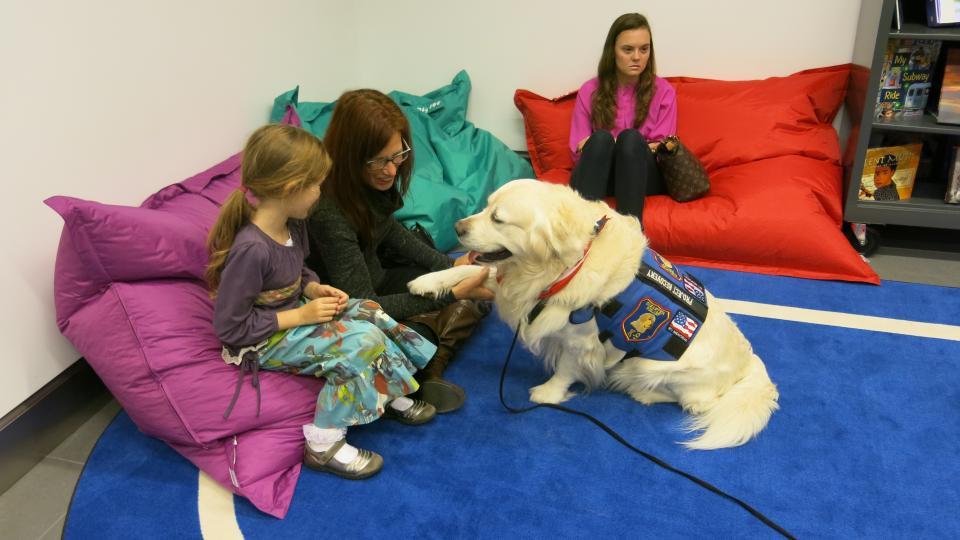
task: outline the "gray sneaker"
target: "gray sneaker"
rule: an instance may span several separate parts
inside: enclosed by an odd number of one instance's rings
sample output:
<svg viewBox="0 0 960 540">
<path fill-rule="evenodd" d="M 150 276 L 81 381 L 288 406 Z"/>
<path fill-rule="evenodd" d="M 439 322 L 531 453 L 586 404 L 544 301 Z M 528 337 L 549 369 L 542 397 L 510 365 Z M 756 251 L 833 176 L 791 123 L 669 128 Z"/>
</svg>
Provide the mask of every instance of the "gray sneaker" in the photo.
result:
<svg viewBox="0 0 960 540">
<path fill-rule="evenodd" d="M 345 438 L 336 442 L 327 450 L 323 452 L 316 452 L 310 449 L 309 445 L 305 445 L 304 454 L 304 465 L 314 470 L 322 472 L 329 472 L 346 479 L 355 480 L 365 479 L 376 474 L 383 468 L 383 458 L 378 454 L 361 448 L 357 457 L 349 463 L 341 463 L 333 457 L 346 442 Z"/>
<path fill-rule="evenodd" d="M 436 408 L 429 403 L 415 398 L 412 405 L 404 411 L 398 411 L 388 404 L 386 406 L 382 418 L 392 419 L 408 425 L 419 425 L 428 422 L 434 418 L 437 412 Z"/>
</svg>

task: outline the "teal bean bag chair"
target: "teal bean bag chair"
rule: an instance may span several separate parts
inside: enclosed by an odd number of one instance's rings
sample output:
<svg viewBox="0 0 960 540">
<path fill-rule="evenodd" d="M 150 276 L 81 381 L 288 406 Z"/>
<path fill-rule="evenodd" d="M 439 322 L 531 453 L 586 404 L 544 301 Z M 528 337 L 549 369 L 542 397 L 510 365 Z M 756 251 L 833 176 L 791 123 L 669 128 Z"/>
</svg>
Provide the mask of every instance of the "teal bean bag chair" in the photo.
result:
<svg viewBox="0 0 960 540">
<path fill-rule="evenodd" d="M 410 188 L 396 217 L 408 228 L 418 223 L 429 232 L 439 250 L 447 251 L 458 245 L 453 225 L 458 220 L 482 209 L 489 194 L 507 182 L 519 178 L 534 178 L 532 166 L 489 132 L 476 127 L 465 119 L 471 83 L 466 71 L 460 71 L 449 84 L 422 96 L 395 91 L 388 94 L 401 108 L 411 125 L 415 155 L 414 167 Z M 335 103 L 299 103 L 298 87 L 277 97 L 271 115 L 271 122 L 281 122 L 289 106 L 295 110 L 303 127 L 319 137 L 323 136 L 330 121 Z"/>
</svg>

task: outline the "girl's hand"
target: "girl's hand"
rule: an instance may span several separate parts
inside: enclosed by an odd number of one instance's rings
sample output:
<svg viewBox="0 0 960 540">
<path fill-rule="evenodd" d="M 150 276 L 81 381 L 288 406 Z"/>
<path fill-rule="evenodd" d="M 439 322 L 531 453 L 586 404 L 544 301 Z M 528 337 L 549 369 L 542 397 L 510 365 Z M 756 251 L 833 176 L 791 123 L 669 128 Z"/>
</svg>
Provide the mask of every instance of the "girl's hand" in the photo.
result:
<svg viewBox="0 0 960 540">
<path fill-rule="evenodd" d="M 342 304 L 346 303 L 349 297 L 345 292 L 332 286 L 323 284 L 317 284 L 316 291 L 318 291 L 316 298 L 325 297 L 334 297 L 340 299 Z"/>
<path fill-rule="evenodd" d="M 331 296 L 324 296 L 311 301 L 296 309 L 299 313 L 301 321 L 301 325 L 325 323 L 330 321 L 341 312 L 342 306 L 339 297 Z"/>
<path fill-rule="evenodd" d="M 278 329 L 283 330 L 311 324 L 317 324 L 329 322 L 343 311 L 343 303 L 338 296 L 324 296 L 311 300 L 300 307 L 277 312 Z"/>
<path fill-rule="evenodd" d="M 316 282 L 310 282 L 304 289 L 304 295 L 311 299 L 313 299 L 330 296 L 342 298 L 344 303 L 349 299 L 349 296 L 344 292 L 334 287 Z"/>
<path fill-rule="evenodd" d="M 589 137 L 586 137 L 577 143 L 577 154 L 582 153 L 582 150 Z"/>
<path fill-rule="evenodd" d="M 481 273 L 469 278 L 465 279 L 453 287 L 451 291 L 456 299 L 492 300 L 496 297 L 493 292 L 483 285 L 489 274 L 489 268 L 484 267 Z"/>
</svg>

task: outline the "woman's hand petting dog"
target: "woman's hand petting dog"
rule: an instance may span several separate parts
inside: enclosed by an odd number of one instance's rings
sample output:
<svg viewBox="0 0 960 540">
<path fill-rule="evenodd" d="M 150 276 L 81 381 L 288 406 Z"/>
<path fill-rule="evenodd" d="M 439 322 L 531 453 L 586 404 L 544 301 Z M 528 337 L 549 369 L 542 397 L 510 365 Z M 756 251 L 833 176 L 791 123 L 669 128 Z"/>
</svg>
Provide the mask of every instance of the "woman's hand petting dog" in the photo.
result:
<svg viewBox="0 0 960 540">
<path fill-rule="evenodd" d="M 495 294 L 488 288 L 484 285 L 490 273 L 490 269 L 482 266 L 479 273 L 460 282 L 454 286 L 451 290 L 454 296 L 458 300 L 466 299 L 477 300 L 495 300 Z"/>
<path fill-rule="evenodd" d="M 436 298 L 451 291 L 456 299 L 493 300 L 495 295 L 491 288 L 494 278 L 490 268 L 477 265 L 464 264 L 455 266 L 449 269 L 423 275 L 408 283 L 408 289 L 411 293 L 432 298 Z"/>
</svg>

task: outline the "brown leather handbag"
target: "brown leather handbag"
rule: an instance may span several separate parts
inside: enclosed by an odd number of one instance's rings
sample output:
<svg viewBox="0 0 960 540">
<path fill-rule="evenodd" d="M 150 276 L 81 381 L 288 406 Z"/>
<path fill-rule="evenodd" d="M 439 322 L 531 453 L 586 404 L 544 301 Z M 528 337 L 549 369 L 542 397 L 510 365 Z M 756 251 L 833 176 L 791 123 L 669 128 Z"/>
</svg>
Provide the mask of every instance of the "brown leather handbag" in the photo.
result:
<svg viewBox="0 0 960 540">
<path fill-rule="evenodd" d="M 696 156 L 685 147 L 676 136 L 668 136 L 659 143 L 656 154 L 659 170 L 663 178 L 667 192 L 675 200 L 679 202 L 687 202 L 703 196 L 709 189 L 709 176 Z"/>
</svg>

